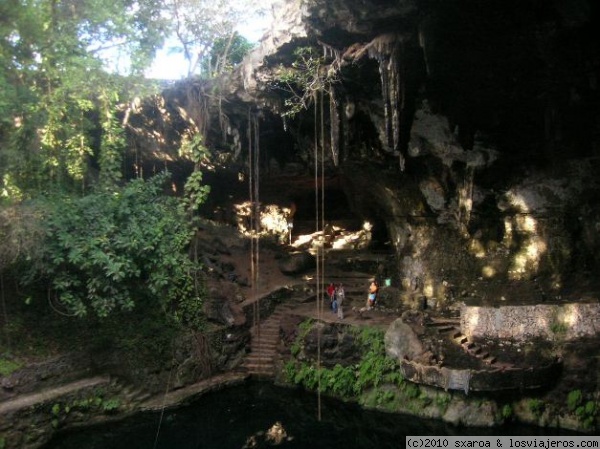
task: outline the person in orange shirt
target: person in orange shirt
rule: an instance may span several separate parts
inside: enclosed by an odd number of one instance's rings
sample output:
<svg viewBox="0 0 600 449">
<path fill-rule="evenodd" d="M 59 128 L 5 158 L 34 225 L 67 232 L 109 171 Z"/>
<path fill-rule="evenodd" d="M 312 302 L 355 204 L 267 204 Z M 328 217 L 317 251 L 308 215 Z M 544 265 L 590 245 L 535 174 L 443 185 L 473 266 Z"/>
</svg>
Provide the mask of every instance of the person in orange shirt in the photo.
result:
<svg viewBox="0 0 600 449">
<path fill-rule="evenodd" d="M 374 307 L 375 303 L 376 303 L 378 291 L 379 287 L 377 281 L 374 279 L 372 279 L 369 289 L 368 297 L 366 306 L 368 311 L 369 310 Z"/>
</svg>

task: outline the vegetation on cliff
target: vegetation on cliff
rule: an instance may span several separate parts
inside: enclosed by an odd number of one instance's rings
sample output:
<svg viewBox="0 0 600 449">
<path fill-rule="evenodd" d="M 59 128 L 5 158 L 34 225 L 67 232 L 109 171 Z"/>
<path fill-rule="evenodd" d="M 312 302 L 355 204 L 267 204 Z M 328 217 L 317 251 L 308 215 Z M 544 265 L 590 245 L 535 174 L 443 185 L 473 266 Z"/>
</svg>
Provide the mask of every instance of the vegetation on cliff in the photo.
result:
<svg viewBox="0 0 600 449">
<path fill-rule="evenodd" d="M 191 248 L 197 209 L 205 200 L 209 190 L 202 180 L 201 161 L 211 157 L 199 134 L 180 141 L 182 157 L 196 166 L 182 193 L 173 194 L 171 175 L 154 167 L 151 178 L 126 156 L 135 150 L 125 128 L 140 98 L 157 94 L 159 85 L 142 77 L 158 49 L 169 39 L 186 30 L 188 51 L 202 47 L 199 65 L 211 69 L 207 76 L 230 69 L 251 48 L 247 41 L 233 31 L 242 11 L 222 3 L 173 2 L 168 0 L 129 0 L 82 2 L 8 0 L 0 5 L 0 212 L 0 290 L 2 301 L 0 347 L 2 374 L 7 375 L 29 360 L 73 348 L 122 349 L 131 355 L 126 360 L 139 360 L 142 354 L 165 354 L 177 329 L 195 332 L 204 326 L 203 300 L 204 290 L 200 264 Z M 212 26 L 200 35 L 194 34 L 209 20 Z M 250 8 L 250 3 L 240 3 L 240 8 Z M 208 13 L 218 6 L 218 14 Z M 134 173 L 137 179 L 126 179 Z"/>
</svg>

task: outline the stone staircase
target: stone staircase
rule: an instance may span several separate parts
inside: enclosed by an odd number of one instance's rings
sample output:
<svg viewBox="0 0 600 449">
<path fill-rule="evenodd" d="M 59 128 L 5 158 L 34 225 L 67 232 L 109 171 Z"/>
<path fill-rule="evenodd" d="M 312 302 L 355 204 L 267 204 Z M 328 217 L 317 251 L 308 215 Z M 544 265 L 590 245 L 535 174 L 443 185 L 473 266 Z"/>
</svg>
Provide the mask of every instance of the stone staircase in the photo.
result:
<svg viewBox="0 0 600 449">
<path fill-rule="evenodd" d="M 292 301 L 279 304 L 270 316 L 261 321 L 260 325 L 253 326 L 250 331 L 250 349 L 241 365 L 241 371 L 253 377 L 262 378 L 273 378 L 278 346 L 280 341 L 280 326 L 281 318 L 299 305 L 299 302 Z M 345 291 L 345 301 L 343 306 L 345 311 L 351 310 L 354 306 L 363 307 L 366 301 L 368 286 L 373 275 L 359 271 L 347 271 L 337 266 L 341 259 L 347 258 L 349 253 L 356 257 L 356 251 L 350 253 L 332 252 L 327 255 L 324 279 L 325 288 L 330 282 L 343 284 Z M 316 291 L 315 279 L 313 278 L 305 283 L 309 291 Z M 381 255 L 373 255 L 366 250 L 364 254 L 369 257 L 381 258 Z M 326 303 L 325 311 L 329 310 Z"/>
<path fill-rule="evenodd" d="M 293 303 L 285 303 L 276 307 L 272 314 L 258 325 L 253 326 L 250 332 L 250 351 L 246 356 L 242 364 L 242 371 L 253 377 L 262 378 L 272 378 L 274 375 L 274 369 L 280 337 L 280 323 L 282 317 L 295 307 Z"/>
<path fill-rule="evenodd" d="M 426 324 L 427 327 L 435 329 L 440 335 L 451 339 L 460 345 L 464 352 L 471 356 L 476 358 L 489 365 L 493 365 L 497 363 L 497 358 L 484 349 L 479 345 L 469 340 L 460 330 L 460 324 L 459 320 L 445 319 L 440 320 L 435 320 Z"/>
<path fill-rule="evenodd" d="M 479 345 L 473 342 L 469 341 L 469 339 L 459 331 L 454 332 L 452 336 L 454 340 L 460 344 L 465 352 L 474 357 L 489 365 L 495 365 L 497 362 L 497 357 L 490 354 L 490 352 L 484 349 Z"/>
</svg>

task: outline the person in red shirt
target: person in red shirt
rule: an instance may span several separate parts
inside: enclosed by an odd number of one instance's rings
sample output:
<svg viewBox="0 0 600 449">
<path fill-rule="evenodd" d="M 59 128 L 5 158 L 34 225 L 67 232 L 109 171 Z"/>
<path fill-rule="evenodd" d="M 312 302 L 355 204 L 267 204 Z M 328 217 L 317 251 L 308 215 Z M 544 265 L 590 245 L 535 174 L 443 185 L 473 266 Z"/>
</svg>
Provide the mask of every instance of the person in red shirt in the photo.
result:
<svg viewBox="0 0 600 449">
<path fill-rule="evenodd" d="M 335 301 L 335 287 L 334 283 L 330 283 L 326 290 L 330 300 L 331 309 L 335 312 L 333 313 L 337 312 L 337 305 Z"/>
</svg>

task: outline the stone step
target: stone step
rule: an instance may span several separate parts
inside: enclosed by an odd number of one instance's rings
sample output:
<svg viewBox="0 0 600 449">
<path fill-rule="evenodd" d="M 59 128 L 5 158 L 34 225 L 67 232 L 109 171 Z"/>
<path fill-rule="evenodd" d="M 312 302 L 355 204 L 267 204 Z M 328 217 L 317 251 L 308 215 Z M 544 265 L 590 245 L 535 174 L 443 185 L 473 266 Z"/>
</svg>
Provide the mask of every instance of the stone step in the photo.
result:
<svg viewBox="0 0 600 449">
<path fill-rule="evenodd" d="M 275 321 L 264 321 L 259 324 L 261 325 L 257 325 L 253 326 L 252 330 L 255 331 L 259 329 L 264 330 L 278 330 L 280 321 L 281 321 L 281 317 Z"/>
<path fill-rule="evenodd" d="M 251 350 L 251 352 L 262 351 L 268 351 L 274 353 L 277 349 L 277 345 L 275 344 L 261 344 L 259 345 L 252 345 L 250 346 Z"/>
<path fill-rule="evenodd" d="M 255 377 L 273 377 L 274 375 L 274 369 L 272 368 L 264 369 L 258 368 L 248 369 L 247 371 L 249 374 Z"/>
<path fill-rule="evenodd" d="M 268 335 L 260 334 L 262 335 L 258 335 L 252 336 L 251 343 L 251 345 L 265 343 L 269 343 L 276 344 L 279 340 L 279 334 L 270 336 Z"/>
<path fill-rule="evenodd" d="M 273 373 L 274 371 L 274 365 L 272 364 L 254 363 L 249 363 L 244 365 L 244 369 L 246 370 L 250 373 L 264 372 L 268 372 Z"/>
<path fill-rule="evenodd" d="M 260 340 L 256 340 L 252 341 L 250 347 L 255 348 L 270 348 L 274 349 L 278 347 L 278 342 L 273 340 L 268 340 L 262 339 Z"/>
<path fill-rule="evenodd" d="M 252 337 L 263 337 L 267 336 L 273 338 L 278 338 L 279 336 L 279 326 L 275 329 L 261 329 L 255 329 L 251 334 Z"/>
<path fill-rule="evenodd" d="M 274 351 L 258 351 L 254 352 L 254 351 L 246 358 L 252 358 L 264 360 L 272 360 L 276 354 Z"/>
<path fill-rule="evenodd" d="M 252 350 L 251 352 L 247 353 L 246 358 L 251 357 L 255 355 L 263 357 L 272 357 L 278 352 L 274 349 L 270 349 L 272 348 L 267 349 L 261 348 L 256 348 L 256 350 Z"/>
<path fill-rule="evenodd" d="M 242 365 L 245 369 L 250 370 L 265 370 L 272 369 L 274 368 L 274 364 L 272 361 L 254 360 L 248 360 L 247 362 Z"/>
<path fill-rule="evenodd" d="M 258 363 L 273 363 L 273 362 L 275 358 L 275 354 L 256 353 L 258 354 L 252 354 L 245 359 L 246 361 Z"/>
</svg>

